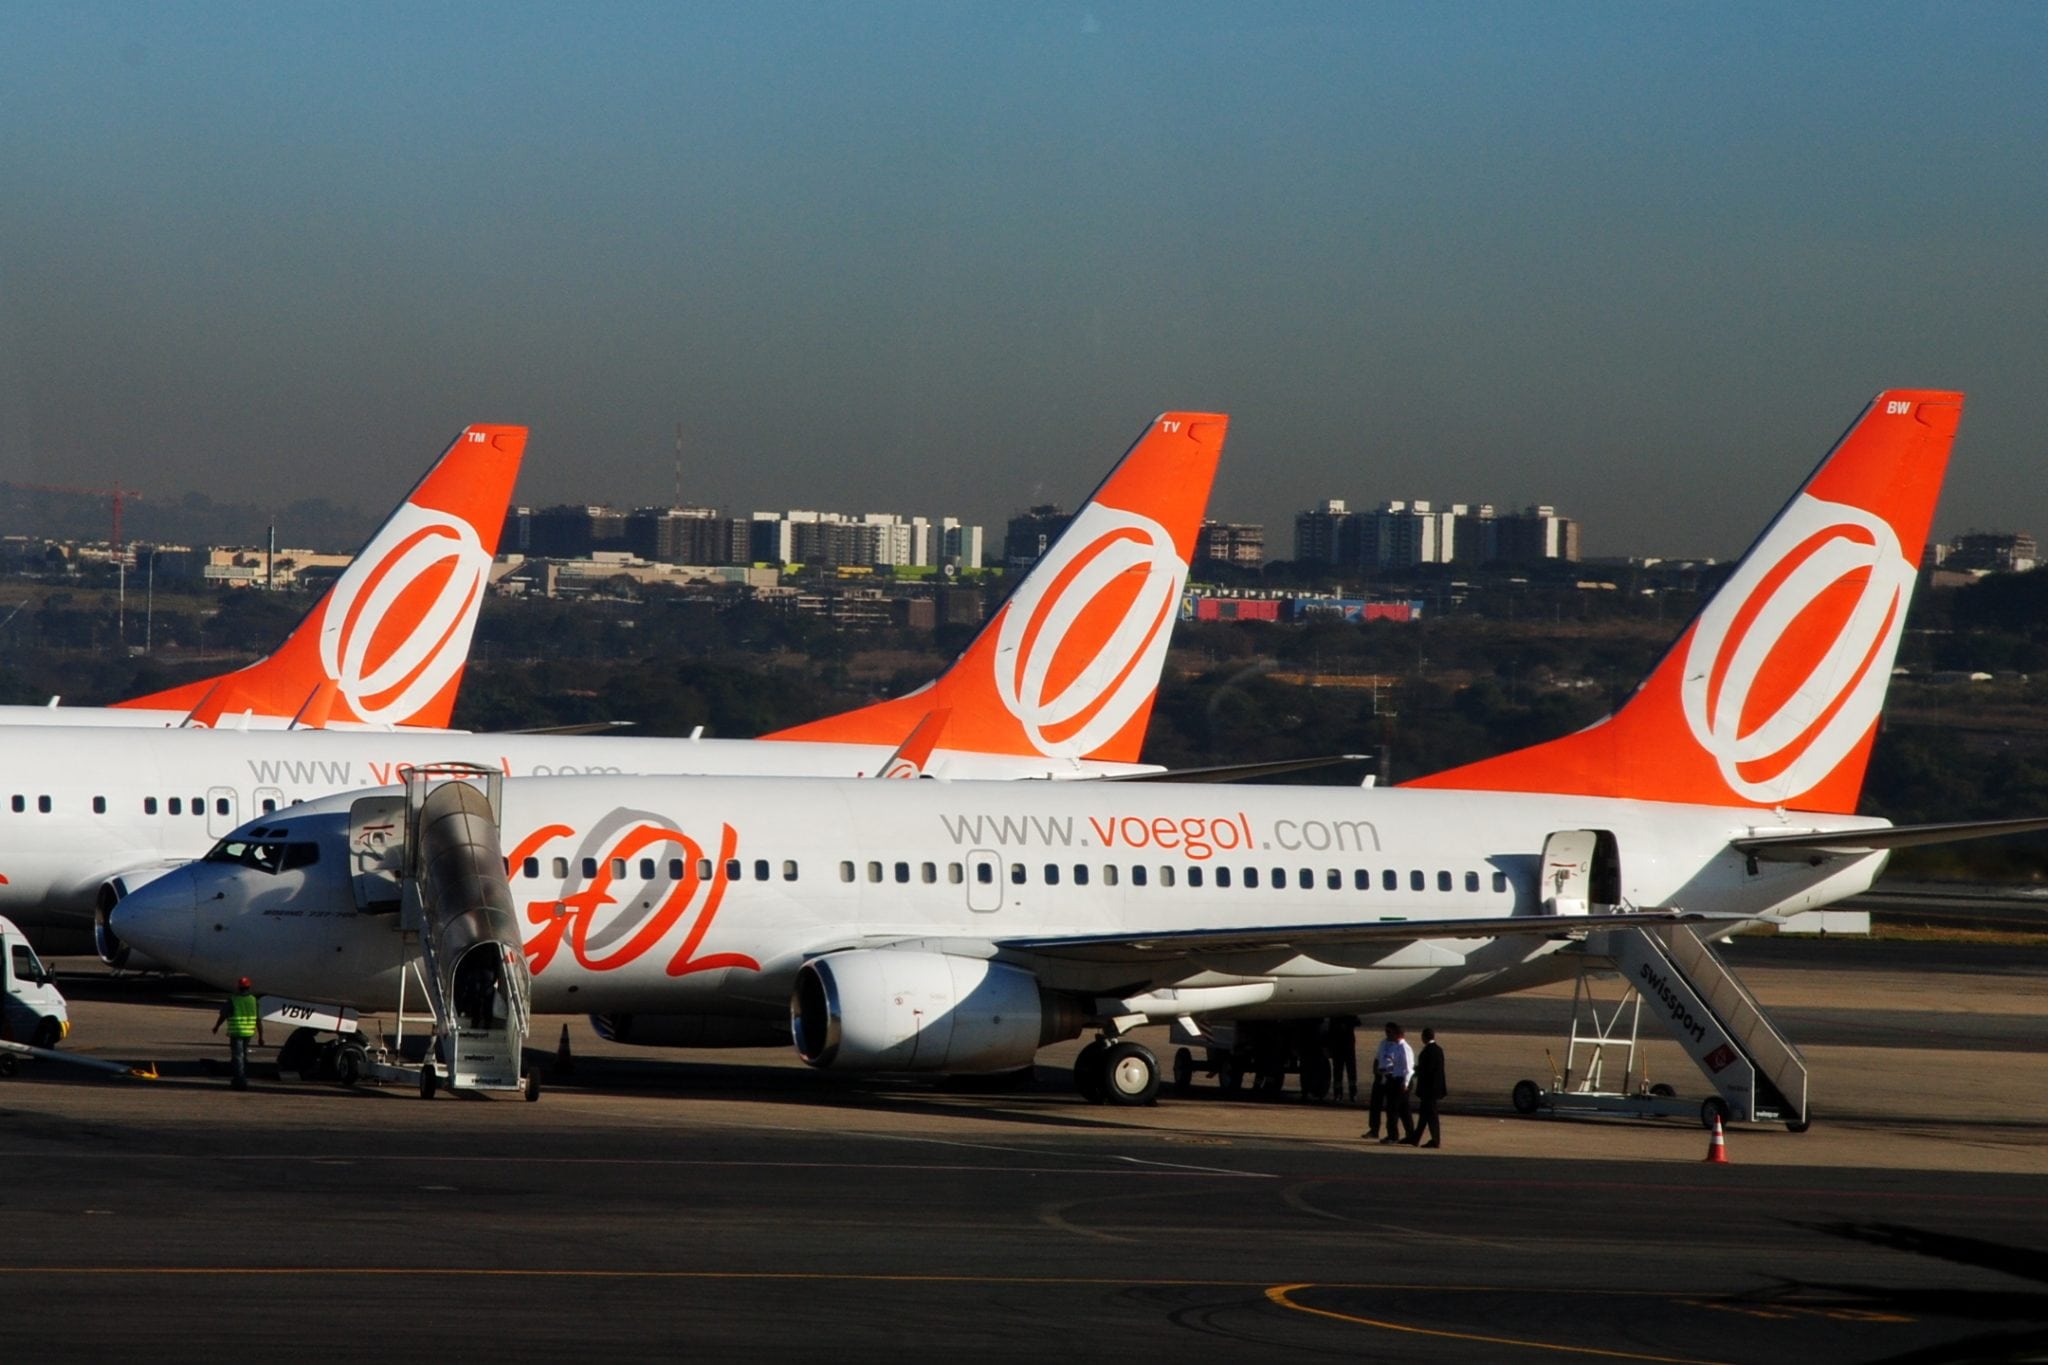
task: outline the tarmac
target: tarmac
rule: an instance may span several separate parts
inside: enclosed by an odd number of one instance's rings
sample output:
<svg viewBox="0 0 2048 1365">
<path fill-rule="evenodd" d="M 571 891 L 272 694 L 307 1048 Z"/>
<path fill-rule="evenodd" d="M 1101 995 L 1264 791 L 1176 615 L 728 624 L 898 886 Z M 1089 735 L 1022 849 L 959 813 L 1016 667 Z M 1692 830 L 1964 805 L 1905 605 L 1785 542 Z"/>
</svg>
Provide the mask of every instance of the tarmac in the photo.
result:
<svg viewBox="0 0 2048 1365">
<path fill-rule="evenodd" d="M 262 1048 L 251 1092 L 227 1090 L 210 998 L 166 982 L 118 981 L 66 962 L 75 1052 L 155 1063 L 161 1079 L 128 1082 L 40 1062 L 0 1085 L 0 1148 L 11 1187 L 0 1203 L 0 1283 L 27 1360 L 98 1360 L 127 1349 L 159 1361 L 318 1351 L 323 1359 L 764 1359 L 972 1353 L 990 1359 L 1042 1358 L 1051 1350 L 1192 1361 L 1286 1354 L 1385 1360 L 1919 1361 L 2048 1359 L 2048 955 L 2037 948 L 1837 941 L 1737 943 L 1728 957 L 1809 1058 L 1816 1119 L 1810 1131 L 1731 1125 L 1725 1165 L 1709 1165 L 1698 1119 L 1521 1118 L 1506 1100 L 1516 1079 L 1551 1084 L 1571 998 L 1569 986 L 1427 1012 L 1448 1050 L 1450 1086 L 1440 1152 L 1366 1143 L 1362 1106 L 1226 1098 L 1205 1082 L 1143 1110 L 1087 1106 L 1063 1075 L 1074 1044 L 1042 1053 L 1037 1082 L 1023 1088 L 815 1074 L 781 1051 L 685 1052 L 615 1047 L 569 1020 L 573 1063 L 535 1104 L 281 1078 Z M 1641 1050 L 1649 1075 L 1697 1098 L 1706 1086 L 1675 1046 L 1657 1037 Z M 551 1053 L 562 1020 L 542 1018 L 533 1039 Z"/>
</svg>

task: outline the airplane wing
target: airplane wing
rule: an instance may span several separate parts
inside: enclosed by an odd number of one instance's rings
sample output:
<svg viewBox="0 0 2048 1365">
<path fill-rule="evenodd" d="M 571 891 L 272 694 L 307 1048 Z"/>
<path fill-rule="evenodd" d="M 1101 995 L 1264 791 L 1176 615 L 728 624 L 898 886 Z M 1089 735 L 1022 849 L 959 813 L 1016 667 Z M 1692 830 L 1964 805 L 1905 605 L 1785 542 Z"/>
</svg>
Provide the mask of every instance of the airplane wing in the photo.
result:
<svg viewBox="0 0 2048 1365">
<path fill-rule="evenodd" d="M 2048 817 L 2009 820 L 1953 822 L 1747 837 L 1730 840 L 1730 847 L 1765 861 L 1816 862 L 1831 858 L 1864 856 L 1882 850 L 2035 832 L 2048 830 Z"/>
<path fill-rule="evenodd" d="M 1202 954 L 1292 952 L 1308 955 L 1318 948 L 1376 943 L 1528 935 L 1561 936 L 1603 929 L 1652 928 L 1681 923 L 1740 920 L 1751 917 L 1670 909 L 1563 916 L 1537 915 L 1451 919 L 1407 919 L 1293 926 L 1243 926 L 1130 934 L 1044 936 L 993 940 L 997 948 L 1062 960 L 1095 964 L 1156 962 Z"/>
</svg>

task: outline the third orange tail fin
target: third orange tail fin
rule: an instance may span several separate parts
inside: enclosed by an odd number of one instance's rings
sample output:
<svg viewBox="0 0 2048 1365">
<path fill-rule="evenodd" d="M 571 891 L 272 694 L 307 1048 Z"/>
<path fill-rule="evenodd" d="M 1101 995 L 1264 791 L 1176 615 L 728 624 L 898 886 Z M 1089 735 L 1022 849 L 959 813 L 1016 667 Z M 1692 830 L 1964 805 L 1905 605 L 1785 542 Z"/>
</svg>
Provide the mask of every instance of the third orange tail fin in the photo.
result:
<svg viewBox="0 0 2048 1365">
<path fill-rule="evenodd" d="M 1964 398 L 1960 393 L 1895 390 L 1879 394 L 1751 549 L 1631 699 L 1617 713 L 1577 734 L 1408 783 L 1418 787 L 1536 792 L 1853 813 Z"/>
<path fill-rule="evenodd" d="M 1227 415 L 1170 411 L 1154 421 L 945 675 L 916 693 L 764 736 L 772 740 L 838 742 L 897 746 L 929 712 L 951 710 L 943 743 L 951 751 L 1136 763 L 1228 424 Z"/>
</svg>

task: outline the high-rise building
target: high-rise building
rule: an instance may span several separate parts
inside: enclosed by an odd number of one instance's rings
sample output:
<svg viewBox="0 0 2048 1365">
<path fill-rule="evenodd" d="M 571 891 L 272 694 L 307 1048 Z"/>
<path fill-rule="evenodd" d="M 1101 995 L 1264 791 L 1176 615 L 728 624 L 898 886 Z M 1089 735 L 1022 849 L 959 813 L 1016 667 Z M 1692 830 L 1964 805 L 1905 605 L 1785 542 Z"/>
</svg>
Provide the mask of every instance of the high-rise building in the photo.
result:
<svg viewBox="0 0 2048 1365">
<path fill-rule="evenodd" d="M 1255 571 L 1262 567 L 1264 531 L 1262 524 L 1224 523 L 1208 520 L 1199 527 L 1194 555 L 1197 562 L 1213 560 L 1235 568 Z"/>
<path fill-rule="evenodd" d="M 983 527 L 965 525 L 955 518 L 948 517 L 941 520 L 940 531 L 939 555 L 942 562 L 964 569 L 981 569 L 984 560 Z"/>
<path fill-rule="evenodd" d="M 1004 549 L 1005 564 L 1013 572 L 1027 569 L 1038 561 L 1073 518 L 1057 505 L 1048 504 L 1035 506 L 1011 518 L 1007 525 Z"/>
</svg>

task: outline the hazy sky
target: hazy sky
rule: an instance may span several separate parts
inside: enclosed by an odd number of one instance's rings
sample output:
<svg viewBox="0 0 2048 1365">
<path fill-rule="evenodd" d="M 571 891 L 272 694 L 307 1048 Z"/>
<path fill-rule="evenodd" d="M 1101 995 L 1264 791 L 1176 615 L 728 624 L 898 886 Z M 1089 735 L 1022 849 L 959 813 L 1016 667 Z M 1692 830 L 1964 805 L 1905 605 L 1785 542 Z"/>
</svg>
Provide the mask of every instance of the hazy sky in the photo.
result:
<svg viewBox="0 0 2048 1365">
<path fill-rule="evenodd" d="M 2048 331 L 2048 8 L 2031 4 L 560 4 L 9 4 L 0 5 L 0 478 L 187 489 L 278 505 L 313 492 L 384 507 L 468 420 L 531 424 L 521 500 L 668 501 L 675 423 L 686 428 L 685 497 L 730 507 L 960 514 L 994 524 L 1030 500 L 1078 501 L 1156 411 L 1222 408 L 1235 417 L 1213 513 L 1267 523 L 1271 552 L 1290 554 L 1292 512 L 1322 497 L 1552 502 L 1584 523 L 1587 553 L 1737 553 L 1872 392 L 1890 385 L 1961 387 L 1971 394 L 1938 530 L 2026 529 L 2048 539 L 2043 414 Z"/>
</svg>

